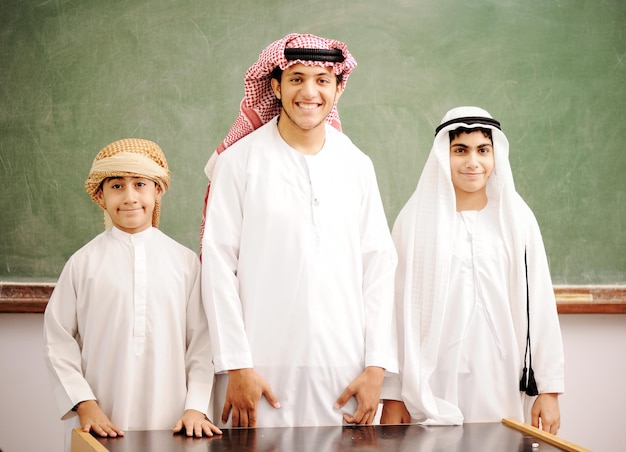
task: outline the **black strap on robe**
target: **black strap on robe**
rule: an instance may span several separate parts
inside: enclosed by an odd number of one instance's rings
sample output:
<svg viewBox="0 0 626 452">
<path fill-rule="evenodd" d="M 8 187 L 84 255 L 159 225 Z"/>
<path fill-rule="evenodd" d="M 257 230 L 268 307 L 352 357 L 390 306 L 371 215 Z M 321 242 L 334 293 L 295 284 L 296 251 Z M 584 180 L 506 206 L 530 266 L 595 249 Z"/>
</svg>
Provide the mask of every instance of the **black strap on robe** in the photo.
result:
<svg viewBox="0 0 626 452">
<path fill-rule="evenodd" d="M 519 386 L 520 391 L 524 392 L 530 396 L 534 396 L 538 395 L 538 391 L 532 367 L 532 358 L 530 334 L 530 324 L 529 301 L 529 292 L 528 275 L 526 251 L 525 250 L 524 260 L 525 264 L 526 284 L 527 312 L 527 337 L 523 371 Z M 527 356 L 528 358 L 528 369 L 527 366 Z"/>
</svg>

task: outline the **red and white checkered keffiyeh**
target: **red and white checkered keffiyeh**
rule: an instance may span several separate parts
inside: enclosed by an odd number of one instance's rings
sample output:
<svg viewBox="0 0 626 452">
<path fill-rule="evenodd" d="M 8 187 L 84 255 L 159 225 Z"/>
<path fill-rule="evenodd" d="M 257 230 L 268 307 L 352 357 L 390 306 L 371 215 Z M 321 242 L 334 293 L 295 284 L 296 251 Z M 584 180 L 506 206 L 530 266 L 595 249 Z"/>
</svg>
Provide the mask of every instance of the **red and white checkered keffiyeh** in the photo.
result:
<svg viewBox="0 0 626 452">
<path fill-rule="evenodd" d="M 348 77 L 357 64 L 344 43 L 335 40 L 322 38 L 309 34 L 298 34 L 294 33 L 272 43 L 262 51 L 257 62 L 247 70 L 244 81 L 245 95 L 240 105 L 240 112 L 238 117 L 225 138 L 217 149 L 218 154 L 240 139 L 269 121 L 280 113 L 280 104 L 273 92 L 271 86 L 271 72 L 278 66 L 283 70 L 295 64 L 300 63 L 307 65 L 331 66 L 335 74 L 343 74 L 342 88 L 345 88 Z M 284 54 L 285 48 L 324 49 L 322 50 L 340 49 L 345 58 L 343 62 L 287 60 Z M 341 125 L 335 104 L 326 121 L 336 128 L 341 131 Z"/>
<path fill-rule="evenodd" d="M 300 63 L 309 66 L 315 65 L 333 68 L 333 72 L 338 75 L 342 73 L 342 88 L 345 89 L 348 77 L 357 65 L 356 61 L 349 52 L 346 45 L 340 41 L 322 38 L 314 35 L 292 33 L 272 43 L 260 53 L 258 61 L 251 66 L 246 73 L 244 81 L 245 96 L 241 102 L 239 115 L 223 141 L 218 147 L 209 160 L 205 168 L 205 172 L 210 181 L 216 156 L 242 138 L 268 122 L 280 113 L 281 106 L 271 87 L 271 73 L 278 66 L 283 70 L 295 64 Z M 335 50 L 340 49 L 345 60 L 342 62 L 303 60 L 288 60 L 284 53 L 286 48 Z M 341 132 L 341 126 L 336 103 L 325 120 Z M 201 227 L 201 240 L 203 235 L 208 197 L 210 186 L 209 182 L 204 202 L 204 209 Z"/>
</svg>

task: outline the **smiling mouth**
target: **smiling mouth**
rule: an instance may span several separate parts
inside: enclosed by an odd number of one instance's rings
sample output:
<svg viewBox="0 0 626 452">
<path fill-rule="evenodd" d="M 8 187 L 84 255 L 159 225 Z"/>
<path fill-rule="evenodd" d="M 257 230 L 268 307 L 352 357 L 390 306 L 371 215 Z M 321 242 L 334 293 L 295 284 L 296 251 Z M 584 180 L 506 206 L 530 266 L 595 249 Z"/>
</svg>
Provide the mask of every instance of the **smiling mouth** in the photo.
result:
<svg viewBox="0 0 626 452">
<path fill-rule="evenodd" d="M 318 108 L 319 104 L 303 103 L 297 103 L 298 107 L 305 110 L 312 110 Z"/>
</svg>

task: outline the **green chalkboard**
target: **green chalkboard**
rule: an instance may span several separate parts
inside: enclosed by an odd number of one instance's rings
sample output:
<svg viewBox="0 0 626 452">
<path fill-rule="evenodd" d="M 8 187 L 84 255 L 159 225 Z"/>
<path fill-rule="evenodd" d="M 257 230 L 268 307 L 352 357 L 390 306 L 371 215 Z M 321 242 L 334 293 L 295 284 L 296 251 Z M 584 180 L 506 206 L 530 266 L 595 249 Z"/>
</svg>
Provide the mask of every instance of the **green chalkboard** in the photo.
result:
<svg viewBox="0 0 626 452">
<path fill-rule="evenodd" d="M 125 137 L 141 137 L 157 141 L 167 154 L 172 171 L 172 188 L 164 198 L 162 230 L 197 251 L 205 181 L 202 169 L 210 153 L 219 144 L 235 118 L 243 92 L 243 75 L 264 46 L 290 32 L 312 33 L 345 41 L 359 63 L 338 106 L 345 132 L 374 160 L 390 226 L 414 188 L 431 145 L 434 127 L 449 108 L 469 104 L 482 106 L 500 119 L 511 143 L 511 159 L 518 189 L 535 212 L 543 232 L 555 284 L 621 284 L 626 283 L 626 50 L 626 4 L 621 0 L 458 0 L 267 1 L 231 0 L 132 0 L 39 2 L 3 0 L 0 17 L 0 281 L 55 281 L 67 257 L 102 229 L 102 215 L 83 190 L 83 183 L 94 155 L 109 142 Z"/>
</svg>

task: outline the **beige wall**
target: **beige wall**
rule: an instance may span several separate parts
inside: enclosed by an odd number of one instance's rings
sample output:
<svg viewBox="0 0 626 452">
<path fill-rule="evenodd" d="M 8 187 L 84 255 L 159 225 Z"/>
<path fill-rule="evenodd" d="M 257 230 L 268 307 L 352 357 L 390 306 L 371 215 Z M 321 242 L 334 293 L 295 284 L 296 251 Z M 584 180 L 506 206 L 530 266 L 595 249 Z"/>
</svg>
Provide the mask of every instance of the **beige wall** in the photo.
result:
<svg viewBox="0 0 626 452">
<path fill-rule="evenodd" d="M 582 314 L 560 315 L 566 355 L 566 394 L 561 397 L 562 427 L 559 436 L 595 451 L 626 450 L 626 429 L 623 425 L 623 408 L 626 404 L 626 390 L 623 381 L 626 374 L 626 315 Z M 43 315 L 39 314 L 0 314 L 0 449 L 4 452 L 36 451 L 63 452 L 64 430 L 53 401 L 43 359 L 42 330 Z"/>
</svg>

